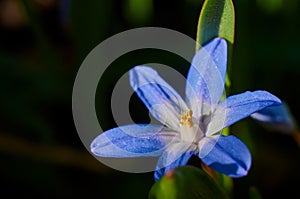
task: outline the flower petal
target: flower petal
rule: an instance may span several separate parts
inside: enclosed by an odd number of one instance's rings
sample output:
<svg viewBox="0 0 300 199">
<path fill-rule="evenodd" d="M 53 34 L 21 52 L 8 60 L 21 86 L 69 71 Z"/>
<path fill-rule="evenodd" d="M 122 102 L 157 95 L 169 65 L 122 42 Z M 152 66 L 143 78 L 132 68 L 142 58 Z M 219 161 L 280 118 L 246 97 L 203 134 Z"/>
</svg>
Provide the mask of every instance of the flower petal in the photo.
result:
<svg viewBox="0 0 300 199">
<path fill-rule="evenodd" d="M 226 136 L 221 135 L 216 142 L 207 142 L 200 150 L 199 155 L 202 151 L 206 151 L 208 147 L 210 151 L 207 155 L 201 158 L 204 163 L 208 166 L 214 169 L 231 177 L 241 177 L 247 175 L 251 165 L 251 155 L 247 147 L 236 137 L 232 135 Z"/>
<path fill-rule="evenodd" d="M 130 125 L 114 128 L 107 131 L 101 134 L 95 138 L 91 144 L 91 152 L 97 156 L 104 157 L 136 157 L 159 156 L 164 148 L 164 147 L 174 139 L 175 139 L 176 133 L 172 132 L 164 127 L 160 125 L 134 125 Z"/>
<path fill-rule="evenodd" d="M 173 143 L 168 146 L 159 159 L 157 164 L 155 173 L 154 174 L 155 181 L 159 180 L 166 172 L 179 166 L 186 165 L 191 156 L 195 153 L 187 143 L 177 142 L 179 143 Z"/>
<path fill-rule="evenodd" d="M 194 57 L 187 77 L 186 94 L 187 100 L 190 104 L 192 109 L 195 112 L 204 113 L 199 111 L 203 109 L 203 107 L 198 107 L 204 104 L 216 104 L 220 99 L 223 93 L 225 80 L 227 59 L 227 44 L 225 40 L 220 38 L 216 38 L 204 46 L 198 51 Z"/>
<path fill-rule="evenodd" d="M 220 103 L 213 114 L 211 121 L 208 126 L 206 134 L 208 136 L 212 135 L 226 127 L 231 125 L 240 120 L 251 115 L 252 114 L 269 106 L 278 105 L 282 102 L 278 98 L 266 91 L 257 91 L 251 92 L 247 91 L 247 92 L 229 97 Z"/>
<path fill-rule="evenodd" d="M 282 105 L 269 107 L 263 109 L 251 115 L 252 118 L 258 121 L 268 129 L 278 131 L 284 133 L 291 133 L 295 129 L 295 125 L 293 117 L 287 105 L 288 104 L 282 103 Z"/>
<path fill-rule="evenodd" d="M 179 130 L 179 115 L 183 113 L 187 110 L 187 106 L 178 93 L 167 83 L 160 77 L 156 71 L 148 67 L 142 66 L 138 66 L 130 70 L 130 84 L 137 94 L 147 107 L 153 116 L 162 123 L 175 130 Z"/>
</svg>

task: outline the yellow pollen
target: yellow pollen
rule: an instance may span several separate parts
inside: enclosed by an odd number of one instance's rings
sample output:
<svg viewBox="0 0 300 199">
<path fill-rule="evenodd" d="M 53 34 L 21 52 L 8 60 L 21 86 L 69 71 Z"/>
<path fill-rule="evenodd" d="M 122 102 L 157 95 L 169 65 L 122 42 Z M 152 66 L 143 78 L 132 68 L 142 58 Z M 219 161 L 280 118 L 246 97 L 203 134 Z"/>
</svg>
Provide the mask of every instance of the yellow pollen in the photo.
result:
<svg viewBox="0 0 300 199">
<path fill-rule="evenodd" d="M 192 110 L 188 110 L 183 114 L 185 115 L 179 115 L 180 121 L 180 125 L 189 125 L 187 126 L 191 127 L 193 126 L 192 115 L 193 114 Z"/>
</svg>

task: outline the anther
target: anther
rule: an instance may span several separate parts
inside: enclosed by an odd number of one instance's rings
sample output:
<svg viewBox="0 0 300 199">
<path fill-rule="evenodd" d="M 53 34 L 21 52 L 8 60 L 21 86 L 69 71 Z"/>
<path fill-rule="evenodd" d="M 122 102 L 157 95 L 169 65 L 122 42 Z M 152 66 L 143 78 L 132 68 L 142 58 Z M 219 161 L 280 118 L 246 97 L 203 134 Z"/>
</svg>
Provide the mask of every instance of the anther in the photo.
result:
<svg viewBox="0 0 300 199">
<path fill-rule="evenodd" d="M 179 115 L 180 121 L 180 125 L 189 125 L 187 126 L 191 127 L 193 126 L 192 115 L 193 114 L 192 110 L 188 110 L 183 114 L 185 115 Z"/>
</svg>

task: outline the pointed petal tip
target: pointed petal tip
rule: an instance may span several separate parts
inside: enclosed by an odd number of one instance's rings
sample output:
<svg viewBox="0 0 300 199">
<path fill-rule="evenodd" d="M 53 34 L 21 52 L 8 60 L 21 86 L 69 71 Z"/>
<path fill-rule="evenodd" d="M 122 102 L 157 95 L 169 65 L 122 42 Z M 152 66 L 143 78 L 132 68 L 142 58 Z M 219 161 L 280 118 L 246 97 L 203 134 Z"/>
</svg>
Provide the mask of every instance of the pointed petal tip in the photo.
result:
<svg viewBox="0 0 300 199">
<path fill-rule="evenodd" d="M 103 153 L 101 153 L 102 150 L 101 149 L 108 145 L 109 145 L 110 142 L 105 135 L 105 133 L 104 135 L 103 133 L 99 135 L 91 142 L 90 147 L 90 151 L 93 155 L 101 157 L 105 157 L 108 156 Z"/>
<path fill-rule="evenodd" d="M 250 168 L 246 170 L 244 169 L 240 169 L 235 173 L 226 174 L 230 177 L 235 178 L 239 178 L 244 177 L 248 175 L 249 171 Z"/>
<path fill-rule="evenodd" d="M 250 93 L 256 94 L 256 97 L 261 99 L 273 101 L 274 103 L 274 105 L 278 105 L 282 103 L 280 99 L 274 95 L 267 91 L 263 90 L 256 90 L 258 91 L 254 91 Z M 249 90 L 248 92 L 250 92 Z"/>
<path fill-rule="evenodd" d="M 140 65 L 136 65 L 138 66 L 135 66 L 131 69 L 133 69 L 137 70 L 145 67 L 146 66 Z"/>
<path fill-rule="evenodd" d="M 156 73 L 156 71 L 155 71 L 149 67 L 143 65 L 140 65 L 136 66 L 129 70 L 129 74 L 130 84 L 135 91 L 137 88 L 136 81 L 138 78 L 139 74 L 146 72 Z"/>
<path fill-rule="evenodd" d="M 227 43 L 225 39 L 220 37 L 216 37 L 218 38 L 214 38 L 211 42 L 211 43 L 215 43 L 216 46 L 220 46 L 219 45 L 223 47 L 227 47 Z"/>
<path fill-rule="evenodd" d="M 96 142 L 95 141 L 91 141 L 93 142 L 90 144 L 90 151 L 94 154 L 96 155 L 97 147 L 98 146 Z"/>
<path fill-rule="evenodd" d="M 216 38 L 212 38 L 207 44 L 212 43 L 217 43 L 215 44 L 226 42 L 226 40 L 224 38 L 220 37 L 214 37 Z"/>
<path fill-rule="evenodd" d="M 276 105 L 281 105 L 282 103 L 282 101 L 277 97 L 273 95 L 274 99 L 274 100 L 276 103 Z"/>
<path fill-rule="evenodd" d="M 208 49 L 212 49 L 213 51 L 217 49 L 218 49 L 219 53 L 222 53 L 222 55 L 227 55 L 227 41 L 225 39 L 218 37 L 212 40 L 205 46 L 204 47 Z"/>
<path fill-rule="evenodd" d="M 130 69 L 129 73 L 132 73 L 133 71 L 138 72 L 145 72 L 150 71 L 156 73 L 157 73 L 155 70 L 148 66 L 142 65 L 138 65 L 136 66 L 131 69 Z"/>
</svg>

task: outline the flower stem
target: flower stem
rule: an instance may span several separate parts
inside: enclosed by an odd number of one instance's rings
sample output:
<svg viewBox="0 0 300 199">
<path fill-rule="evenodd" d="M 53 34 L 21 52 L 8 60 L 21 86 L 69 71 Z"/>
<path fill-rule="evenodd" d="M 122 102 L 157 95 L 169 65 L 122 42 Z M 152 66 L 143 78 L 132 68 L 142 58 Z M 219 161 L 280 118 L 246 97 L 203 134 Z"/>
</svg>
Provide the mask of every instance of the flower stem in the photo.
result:
<svg viewBox="0 0 300 199">
<path fill-rule="evenodd" d="M 298 131 L 293 131 L 295 132 L 291 132 L 293 133 L 291 134 L 295 141 L 298 145 L 300 148 L 300 132 Z"/>
<path fill-rule="evenodd" d="M 202 167 L 205 172 L 210 176 L 217 182 L 218 182 L 218 179 L 216 175 L 214 170 L 207 166 L 206 164 L 202 163 Z"/>
</svg>

